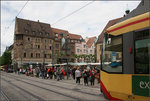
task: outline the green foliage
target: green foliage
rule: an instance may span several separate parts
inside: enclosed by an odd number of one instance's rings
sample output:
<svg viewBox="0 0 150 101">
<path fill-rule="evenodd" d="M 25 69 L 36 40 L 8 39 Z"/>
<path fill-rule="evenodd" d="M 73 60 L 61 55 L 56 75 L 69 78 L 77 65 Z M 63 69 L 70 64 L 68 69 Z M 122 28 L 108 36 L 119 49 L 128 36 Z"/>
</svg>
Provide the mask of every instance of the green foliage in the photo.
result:
<svg viewBox="0 0 150 101">
<path fill-rule="evenodd" d="M 2 56 L 0 58 L 0 65 L 8 65 L 12 63 L 11 56 L 11 52 L 4 52 Z"/>
</svg>

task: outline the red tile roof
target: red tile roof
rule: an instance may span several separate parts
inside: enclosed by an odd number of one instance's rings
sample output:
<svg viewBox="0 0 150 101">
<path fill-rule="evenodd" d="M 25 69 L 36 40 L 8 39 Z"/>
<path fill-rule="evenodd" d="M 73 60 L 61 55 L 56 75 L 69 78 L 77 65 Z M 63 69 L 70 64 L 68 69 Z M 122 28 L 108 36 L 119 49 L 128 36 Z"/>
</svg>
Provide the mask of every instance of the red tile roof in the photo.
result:
<svg viewBox="0 0 150 101">
<path fill-rule="evenodd" d="M 56 28 L 52 28 L 52 32 L 53 32 L 55 39 L 56 37 L 60 40 L 61 38 L 60 34 L 62 33 L 66 35 L 68 35 L 70 33 L 66 30 L 64 30 Z M 55 35 L 58 34 L 58 37 Z"/>
<path fill-rule="evenodd" d="M 70 39 L 78 40 L 83 37 L 81 35 L 73 34 L 70 33 L 66 30 L 64 30 L 56 28 L 52 28 L 52 30 L 55 36 L 56 32 L 58 35 L 58 39 L 62 39 L 61 38 L 60 34 L 63 33 L 64 33 L 64 37 L 66 37 L 68 35 Z"/>
<path fill-rule="evenodd" d="M 82 36 L 81 35 L 73 34 L 70 33 L 69 35 L 70 39 L 78 40 L 82 39 Z"/>
<path fill-rule="evenodd" d="M 96 37 L 92 37 L 88 39 L 87 44 L 88 48 L 90 48 L 94 42 Z"/>
<path fill-rule="evenodd" d="M 102 43 L 104 34 L 106 29 L 115 24 L 119 22 L 122 18 L 123 17 L 115 19 L 109 21 L 101 33 L 98 37 L 98 39 L 97 43 Z"/>
</svg>

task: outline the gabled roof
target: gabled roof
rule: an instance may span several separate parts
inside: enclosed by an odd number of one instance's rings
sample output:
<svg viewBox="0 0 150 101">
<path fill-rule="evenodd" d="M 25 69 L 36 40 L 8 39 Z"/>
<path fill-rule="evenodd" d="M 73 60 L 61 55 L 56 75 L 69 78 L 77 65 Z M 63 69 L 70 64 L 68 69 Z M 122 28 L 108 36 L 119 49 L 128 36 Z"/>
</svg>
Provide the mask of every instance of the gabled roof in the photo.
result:
<svg viewBox="0 0 150 101">
<path fill-rule="evenodd" d="M 101 33 L 98 37 L 98 39 L 97 43 L 102 43 L 104 34 L 106 30 L 106 29 L 115 24 L 119 22 L 122 18 L 121 16 L 121 18 L 117 18 L 109 21 Z"/>
<path fill-rule="evenodd" d="M 27 33 L 30 35 L 34 35 L 32 34 L 34 30 L 35 31 L 35 35 L 40 35 L 40 31 L 41 32 L 43 36 L 47 34 L 45 33 L 49 33 L 48 37 L 49 35 L 49 37 L 53 37 L 51 28 L 50 24 L 44 23 L 37 21 L 38 22 L 29 20 L 18 18 L 16 16 L 16 24 L 15 28 L 16 26 L 15 33 L 16 34 L 26 34 L 25 31 L 26 30 L 30 31 Z"/>
<path fill-rule="evenodd" d="M 88 39 L 87 44 L 88 48 L 90 48 L 94 42 L 96 37 L 92 37 Z"/>
</svg>

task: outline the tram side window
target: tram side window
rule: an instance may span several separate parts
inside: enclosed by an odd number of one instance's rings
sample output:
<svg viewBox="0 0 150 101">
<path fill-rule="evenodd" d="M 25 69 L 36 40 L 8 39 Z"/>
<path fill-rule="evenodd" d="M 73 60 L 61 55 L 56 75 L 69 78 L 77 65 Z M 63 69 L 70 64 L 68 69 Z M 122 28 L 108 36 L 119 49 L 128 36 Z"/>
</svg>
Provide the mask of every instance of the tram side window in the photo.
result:
<svg viewBox="0 0 150 101">
<path fill-rule="evenodd" d="M 150 72 L 149 73 L 150 63 L 150 37 L 149 39 L 150 35 L 149 30 L 145 31 L 146 30 L 138 32 L 137 32 L 134 34 L 139 36 L 140 33 L 141 35 L 142 36 L 143 36 L 142 34 L 144 34 L 145 37 L 143 37 L 145 38 L 141 37 L 141 39 L 137 38 L 139 39 L 135 41 L 135 72 L 138 74 L 149 74 Z"/>
<path fill-rule="evenodd" d="M 122 71 L 122 36 L 113 36 L 111 35 L 107 36 L 107 33 L 104 37 L 103 44 L 103 49 L 102 64 L 102 70 L 103 70 L 110 73 L 112 72 L 117 73 L 121 73 Z"/>
</svg>

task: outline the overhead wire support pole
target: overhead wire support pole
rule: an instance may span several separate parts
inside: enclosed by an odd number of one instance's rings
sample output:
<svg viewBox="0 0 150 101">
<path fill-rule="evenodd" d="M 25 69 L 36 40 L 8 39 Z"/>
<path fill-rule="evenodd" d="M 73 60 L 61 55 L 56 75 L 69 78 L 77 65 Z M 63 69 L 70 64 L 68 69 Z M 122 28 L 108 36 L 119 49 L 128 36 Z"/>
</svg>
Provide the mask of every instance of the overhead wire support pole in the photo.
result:
<svg viewBox="0 0 150 101">
<path fill-rule="evenodd" d="M 61 18 L 51 25 L 54 25 L 64 19 L 72 15 L 82 9 L 94 2 L 96 0 L 92 0 L 94 1 L 88 3 L 80 8 L 65 16 Z"/>
</svg>

